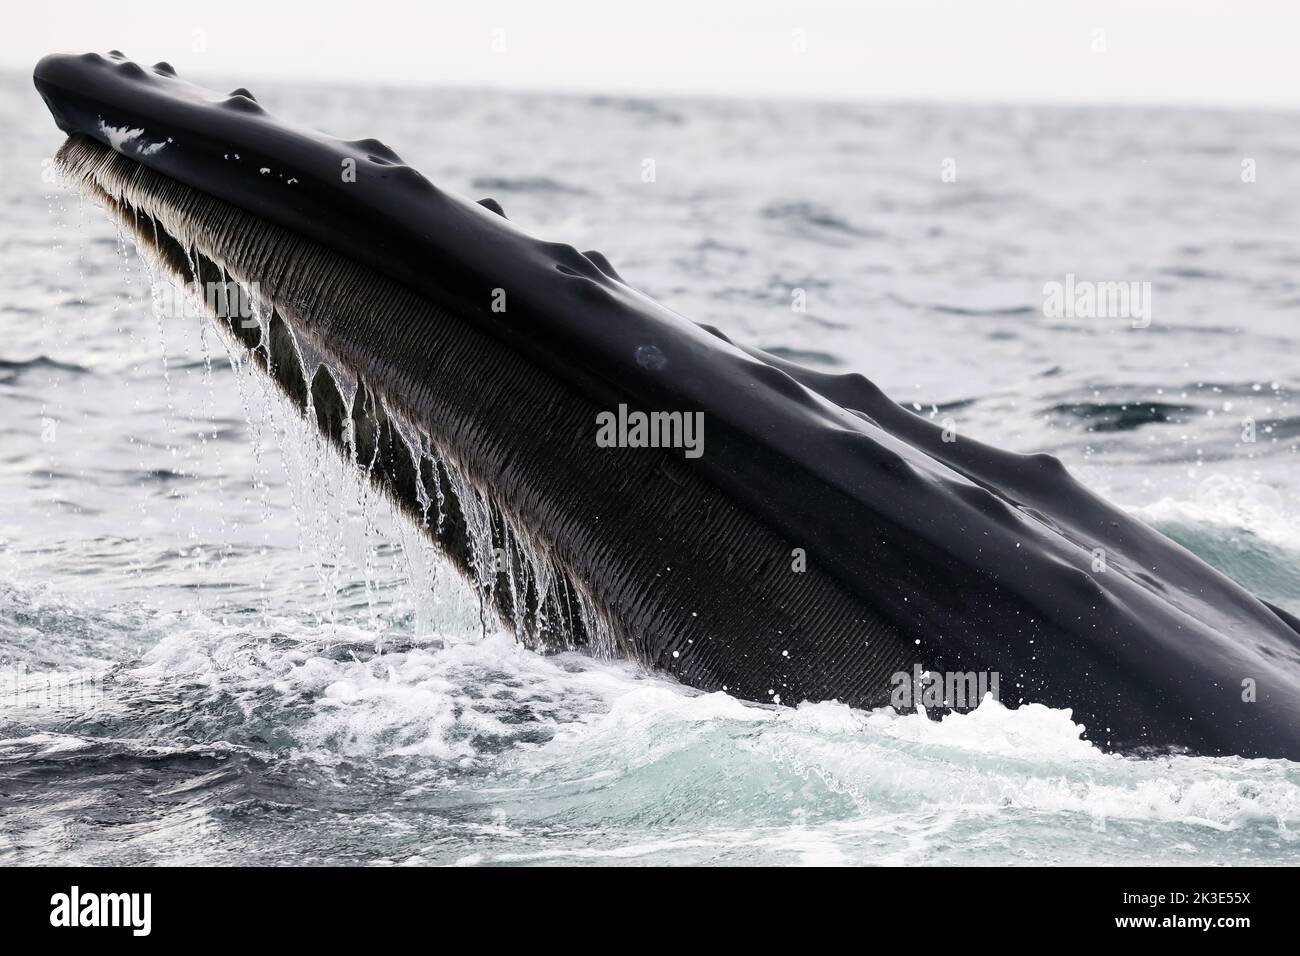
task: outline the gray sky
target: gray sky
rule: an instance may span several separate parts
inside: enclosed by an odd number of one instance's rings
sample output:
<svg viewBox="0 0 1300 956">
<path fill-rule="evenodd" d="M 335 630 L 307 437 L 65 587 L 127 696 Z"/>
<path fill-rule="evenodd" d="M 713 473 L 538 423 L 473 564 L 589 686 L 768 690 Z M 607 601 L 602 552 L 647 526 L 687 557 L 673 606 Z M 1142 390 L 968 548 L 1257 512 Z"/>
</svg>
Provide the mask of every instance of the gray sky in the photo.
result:
<svg viewBox="0 0 1300 956">
<path fill-rule="evenodd" d="M 320 0 L 314 3 L 162 0 L 51 0 L 8 6 L 0 64 L 27 70 L 43 52 L 119 49 L 146 64 L 165 58 L 184 74 L 318 79 L 608 92 L 759 94 L 829 97 L 1187 103 L 1300 107 L 1300 1 L 1287 0 L 861 0 L 857 3 L 690 0 L 437 0 L 407 3 L 378 0 Z"/>
</svg>

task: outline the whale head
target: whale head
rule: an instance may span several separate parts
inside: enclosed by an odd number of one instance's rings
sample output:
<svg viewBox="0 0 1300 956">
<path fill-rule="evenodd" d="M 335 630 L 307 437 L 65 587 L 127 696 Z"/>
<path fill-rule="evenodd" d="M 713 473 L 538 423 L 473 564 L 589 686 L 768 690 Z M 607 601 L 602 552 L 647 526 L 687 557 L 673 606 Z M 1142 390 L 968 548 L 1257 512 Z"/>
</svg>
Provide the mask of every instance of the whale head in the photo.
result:
<svg viewBox="0 0 1300 956">
<path fill-rule="evenodd" d="M 929 672 L 996 674 L 1004 702 L 1069 707 L 1098 744 L 1190 748 L 1201 752 L 1300 757 L 1300 637 L 1286 614 L 1266 605 L 1174 543 L 1080 486 L 1054 457 L 1004 452 L 906 411 L 860 375 L 823 375 L 740 345 L 675 313 L 627 284 L 602 255 L 535 238 L 508 221 L 497 204 L 447 194 L 377 140 L 340 140 L 271 116 L 245 88 L 218 94 L 182 80 L 165 62 L 147 68 L 114 53 L 46 56 L 35 68 L 35 85 L 67 139 L 58 156 L 65 176 L 117 218 L 150 257 L 189 287 L 232 283 L 256 304 L 255 322 L 234 313 L 228 297 L 206 302 L 236 351 L 252 357 L 321 433 L 396 500 L 471 581 L 488 607 L 534 647 L 577 646 L 634 657 L 693 686 L 766 702 L 838 699 L 860 707 L 889 704 L 897 675 Z"/>
</svg>

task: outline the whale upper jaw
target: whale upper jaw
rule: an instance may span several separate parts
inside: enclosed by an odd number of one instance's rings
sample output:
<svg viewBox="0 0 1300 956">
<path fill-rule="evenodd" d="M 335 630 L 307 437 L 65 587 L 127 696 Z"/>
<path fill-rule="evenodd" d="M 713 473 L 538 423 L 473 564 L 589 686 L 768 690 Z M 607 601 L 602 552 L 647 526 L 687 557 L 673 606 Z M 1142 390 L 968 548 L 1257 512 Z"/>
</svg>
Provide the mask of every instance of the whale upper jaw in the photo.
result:
<svg viewBox="0 0 1300 956">
<path fill-rule="evenodd" d="M 120 217 L 181 279 L 224 274 L 265 291 L 267 314 L 256 333 L 230 329 L 322 429 L 407 508 L 524 638 L 545 646 L 574 639 L 638 657 L 697 686 L 761 700 L 841 699 L 861 706 L 885 702 L 890 674 L 920 665 L 936 670 L 993 671 L 1024 700 L 1071 708 L 1099 743 L 1300 758 L 1300 637 L 1277 613 L 1173 543 L 1080 487 L 1052 457 L 1013 455 L 944 431 L 896 405 L 860 376 L 826 376 L 735 345 L 665 308 L 623 282 L 603 256 L 532 238 L 490 207 L 445 194 L 376 140 L 339 140 L 275 119 L 244 89 L 223 96 L 182 81 L 163 63 L 144 69 L 121 55 L 48 56 L 36 66 L 35 84 L 69 140 L 62 155 L 72 177 Z M 595 415 L 623 406 L 703 415 L 708 444 L 698 461 L 668 450 L 597 449 Z M 328 355 L 324 372 L 305 356 Z"/>
</svg>

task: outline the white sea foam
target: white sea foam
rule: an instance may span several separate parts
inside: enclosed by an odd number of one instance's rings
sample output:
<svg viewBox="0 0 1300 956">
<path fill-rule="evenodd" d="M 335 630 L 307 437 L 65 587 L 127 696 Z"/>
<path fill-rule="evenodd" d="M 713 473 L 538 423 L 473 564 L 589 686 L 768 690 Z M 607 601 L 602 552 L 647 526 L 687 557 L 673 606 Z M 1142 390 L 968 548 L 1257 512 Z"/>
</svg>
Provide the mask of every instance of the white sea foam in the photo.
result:
<svg viewBox="0 0 1300 956">
<path fill-rule="evenodd" d="M 1288 503 L 1285 493 L 1269 483 L 1224 475 L 1213 475 L 1198 483 L 1190 496 L 1164 496 L 1148 504 L 1132 509 L 1136 515 L 1155 525 L 1208 526 L 1242 531 L 1294 552 L 1300 553 L 1300 515 L 1292 503 Z"/>
</svg>

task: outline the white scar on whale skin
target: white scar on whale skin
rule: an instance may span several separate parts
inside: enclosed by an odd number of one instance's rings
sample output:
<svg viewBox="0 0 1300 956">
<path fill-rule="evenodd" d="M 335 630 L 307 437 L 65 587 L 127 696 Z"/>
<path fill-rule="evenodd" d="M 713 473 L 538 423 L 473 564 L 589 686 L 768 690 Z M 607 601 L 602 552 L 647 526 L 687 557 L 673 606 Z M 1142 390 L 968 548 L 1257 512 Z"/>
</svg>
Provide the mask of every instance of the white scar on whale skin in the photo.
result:
<svg viewBox="0 0 1300 956">
<path fill-rule="evenodd" d="M 109 126 L 101 117 L 99 121 L 99 129 L 108 139 L 113 148 L 119 152 L 125 152 L 124 147 L 128 144 L 132 143 L 144 134 L 144 128 L 134 129 Z M 165 141 L 160 141 L 147 146 L 137 144 L 136 149 L 139 154 L 147 156 L 156 154 L 171 142 L 170 138 Z"/>
</svg>

